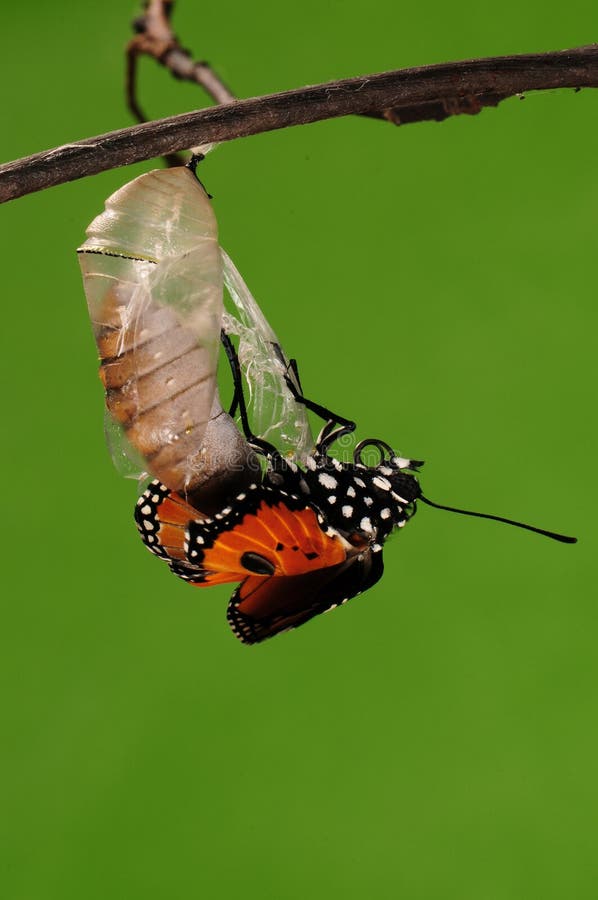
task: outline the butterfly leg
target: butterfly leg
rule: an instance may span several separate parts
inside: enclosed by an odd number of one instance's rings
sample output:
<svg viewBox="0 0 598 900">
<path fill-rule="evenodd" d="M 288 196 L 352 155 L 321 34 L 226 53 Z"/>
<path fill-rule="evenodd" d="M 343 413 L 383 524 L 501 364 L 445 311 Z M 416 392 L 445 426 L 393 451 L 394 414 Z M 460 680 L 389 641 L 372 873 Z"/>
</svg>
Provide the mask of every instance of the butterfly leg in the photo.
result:
<svg viewBox="0 0 598 900">
<path fill-rule="evenodd" d="M 285 380 L 288 388 L 296 402 L 301 404 L 326 422 L 318 437 L 316 444 L 316 448 L 319 453 L 325 454 L 328 447 L 336 440 L 346 434 L 352 433 L 356 427 L 355 422 L 337 414 L 325 407 L 303 396 L 297 362 L 294 358 L 287 362 L 279 344 L 273 343 L 273 347 L 280 361 L 285 367 Z"/>
<path fill-rule="evenodd" d="M 225 331 L 221 329 L 221 341 L 230 366 L 233 380 L 234 391 L 229 414 L 233 418 L 238 408 L 244 435 L 248 442 L 253 448 L 267 456 L 278 456 L 278 452 L 274 446 L 258 437 L 253 433 L 249 423 L 243 388 L 242 375 L 237 352 L 230 338 Z"/>
<path fill-rule="evenodd" d="M 293 358 L 289 360 L 288 367 L 292 373 L 294 377 L 297 386 L 300 392 L 302 392 L 302 388 L 299 374 L 297 360 Z M 280 347 L 278 347 L 278 351 L 282 354 Z"/>
</svg>

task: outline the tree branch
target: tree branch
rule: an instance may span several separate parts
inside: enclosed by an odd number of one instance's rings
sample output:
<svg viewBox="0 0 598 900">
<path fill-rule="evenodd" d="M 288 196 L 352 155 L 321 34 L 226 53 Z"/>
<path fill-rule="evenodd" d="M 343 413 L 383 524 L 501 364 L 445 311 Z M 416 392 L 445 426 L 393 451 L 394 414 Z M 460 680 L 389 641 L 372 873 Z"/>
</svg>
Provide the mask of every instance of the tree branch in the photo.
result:
<svg viewBox="0 0 598 900">
<path fill-rule="evenodd" d="M 190 52 L 182 47 L 169 25 L 176 0 L 147 0 L 145 13 L 134 21 L 133 25 L 138 34 L 127 46 L 126 88 L 127 106 L 139 123 L 148 121 L 137 100 L 137 58 L 142 55 L 148 55 L 169 70 L 176 79 L 191 81 L 201 86 L 216 104 L 234 102 L 238 99 L 221 80 L 206 62 L 192 62 Z M 380 110 L 368 111 L 360 114 L 368 117 L 384 119 L 397 126 L 425 120 L 441 121 L 453 115 L 479 113 L 484 106 L 495 106 L 508 95 L 486 94 L 487 95 L 457 97 Z M 167 154 L 165 158 L 167 165 L 180 164 L 180 157 L 176 154 Z"/>
<path fill-rule="evenodd" d="M 396 110 L 434 110 L 441 103 L 449 115 L 452 104 L 459 113 L 473 97 L 481 106 L 528 91 L 561 88 L 598 87 L 598 44 L 572 50 L 474 60 L 412 68 L 332 82 L 235 102 L 134 126 L 69 144 L 0 166 L 0 202 L 83 177 L 203 143 L 220 142 L 278 129 L 354 114 L 383 116 L 392 120 Z M 419 120 L 435 115 L 420 115 Z"/>
</svg>

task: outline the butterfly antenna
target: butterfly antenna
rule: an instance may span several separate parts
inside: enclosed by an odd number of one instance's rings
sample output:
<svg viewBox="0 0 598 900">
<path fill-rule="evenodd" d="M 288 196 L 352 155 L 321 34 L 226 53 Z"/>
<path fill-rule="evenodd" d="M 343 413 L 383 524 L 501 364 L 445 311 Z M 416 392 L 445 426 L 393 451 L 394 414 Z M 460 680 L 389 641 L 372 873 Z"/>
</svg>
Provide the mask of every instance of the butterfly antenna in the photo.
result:
<svg viewBox="0 0 598 900">
<path fill-rule="evenodd" d="M 484 513 L 466 510 L 438 504 L 431 501 L 422 495 L 417 498 L 430 506 L 435 508 L 469 516 L 485 518 L 493 520 L 534 532 L 560 542 L 572 544 L 577 542 L 577 538 L 560 534 L 503 517 Z"/>
</svg>

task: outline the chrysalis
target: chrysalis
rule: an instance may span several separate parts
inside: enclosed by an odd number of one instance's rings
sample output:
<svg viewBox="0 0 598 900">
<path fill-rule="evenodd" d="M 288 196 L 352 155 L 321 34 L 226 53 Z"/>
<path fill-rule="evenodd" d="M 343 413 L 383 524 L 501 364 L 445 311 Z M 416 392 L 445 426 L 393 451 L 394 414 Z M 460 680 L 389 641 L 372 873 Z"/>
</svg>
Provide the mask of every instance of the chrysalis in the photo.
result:
<svg viewBox="0 0 598 900">
<path fill-rule="evenodd" d="M 173 490 L 194 494 L 199 488 L 216 495 L 228 487 L 242 487 L 260 468 L 250 448 L 221 406 L 216 383 L 221 328 L 240 336 L 239 356 L 246 361 L 250 396 L 249 408 L 265 435 L 277 437 L 291 451 L 306 455 L 313 445 L 305 411 L 289 394 L 284 379 L 285 367 L 272 348 L 276 338 L 228 256 L 218 247 L 216 218 L 205 190 L 189 167 L 153 171 L 130 182 L 106 200 L 106 210 L 92 221 L 79 252 L 88 304 L 99 352 L 109 418 L 107 432 L 117 466 L 123 469 L 123 457 L 137 476 L 144 467 Z M 223 266 L 233 309 L 223 320 Z"/>
</svg>

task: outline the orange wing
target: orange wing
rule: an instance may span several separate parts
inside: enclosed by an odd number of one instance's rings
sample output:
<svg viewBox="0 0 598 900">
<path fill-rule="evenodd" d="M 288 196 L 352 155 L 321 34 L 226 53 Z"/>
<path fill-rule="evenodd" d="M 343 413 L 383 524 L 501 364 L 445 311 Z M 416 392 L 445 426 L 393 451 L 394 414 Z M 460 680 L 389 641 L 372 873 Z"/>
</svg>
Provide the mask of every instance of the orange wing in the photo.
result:
<svg viewBox="0 0 598 900">
<path fill-rule="evenodd" d="M 334 529 L 328 527 L 323 517 L 303 500 L 267 486 L 252 488 L 237 497 L 235 502 L 211 519 L 189 522 L 187 559 L 193 565 L 198 565 L 218 578 L 218 583 L 225 581 L 241 581 L 251 574 L 262 577 L 281 576 L 294 576 L 337 565 L 345 561 L 348 551 L 355 552 Z M 209 577 L 210 583 L 216 583 L 215 578 Z"/>
<path fill-rule="evenodd" d="M 322 515 L 299 498 L 270 487 L 254 485 L 212 518 L 204 516 L 181 497 L 155 480 L 139 499 L 135 511 L 135 518 L 144 543 L 154 553 L 169 563 L 171 570 L 181 578 L 198 586 L 209 586 L 222 583 L 244 581 L 250 574 L 261 579 L 273 576 L 295 576 L 338 565 L 346 560 L 347 554 L 356 552 L 336 531 L 328 526 Z"/>
</svg>

